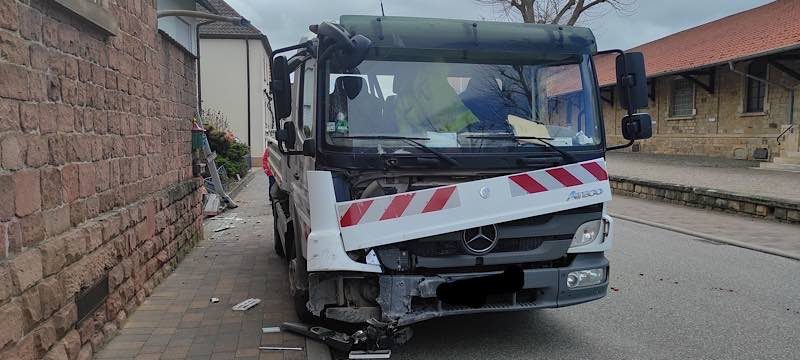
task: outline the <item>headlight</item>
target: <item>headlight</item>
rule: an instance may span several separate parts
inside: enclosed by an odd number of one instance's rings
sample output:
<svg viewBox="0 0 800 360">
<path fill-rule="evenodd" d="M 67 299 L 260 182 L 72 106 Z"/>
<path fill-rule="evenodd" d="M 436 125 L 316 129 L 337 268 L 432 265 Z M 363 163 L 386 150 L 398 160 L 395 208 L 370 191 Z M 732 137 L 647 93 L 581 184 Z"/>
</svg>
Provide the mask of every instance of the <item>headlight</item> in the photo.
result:
<svg viewBox="0 0 800 360">
<path fill-rule="evenodd" d="M 567 288 L 576 288 L 595 285 L 603 283 L 606 279 L 606 273 L 604 268 L 599 268 L 595 269 L 585 270 L 571 272 L 567 275 L 566 284 Z"/>
<path fill-rule="evenodd" d="M 602 220 L 593 220 L 580 225 L 576 232 L 571 243 L 570 247 L 575 247 L 582 246 L 588 244 L 592 242 L 599 236 L 603 233 L 602 224 Z"/>
</svg>

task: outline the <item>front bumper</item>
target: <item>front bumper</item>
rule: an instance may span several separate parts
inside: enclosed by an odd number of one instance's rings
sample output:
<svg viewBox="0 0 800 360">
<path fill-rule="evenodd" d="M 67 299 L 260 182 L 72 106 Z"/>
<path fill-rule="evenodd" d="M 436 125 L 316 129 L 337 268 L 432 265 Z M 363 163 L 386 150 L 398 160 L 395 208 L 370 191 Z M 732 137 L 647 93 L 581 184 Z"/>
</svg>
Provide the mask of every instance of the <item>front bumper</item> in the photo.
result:
<svg viewBox="0 0 800 360">
<path fill-rule="evenodd" d="M 609 263 L 602 252 L 577 254 L 568 266 L 553 268 L 525 269 L 522 290 L 512 293 L 489 296 L 487 304 L 477 308 L 445 304 L 437 298 L 436 289 L 441 284 L 462 279 L 498 274 L 494 272 L 463 274 L 415 275 L 383 275 L 379 276 L 380 293 L 378 299 L 385 320 L 392 321 L 402 326 L 433 318 L 452 315 L 532 309 L 564 307 L 599 299 L 606 295 L 608 284 L 608 276 L 602 284 L 575 289 L 567 289 L 566 284 L 567 273 L 574 271 L 605 267 L 607 275 Z"/>
</svg>

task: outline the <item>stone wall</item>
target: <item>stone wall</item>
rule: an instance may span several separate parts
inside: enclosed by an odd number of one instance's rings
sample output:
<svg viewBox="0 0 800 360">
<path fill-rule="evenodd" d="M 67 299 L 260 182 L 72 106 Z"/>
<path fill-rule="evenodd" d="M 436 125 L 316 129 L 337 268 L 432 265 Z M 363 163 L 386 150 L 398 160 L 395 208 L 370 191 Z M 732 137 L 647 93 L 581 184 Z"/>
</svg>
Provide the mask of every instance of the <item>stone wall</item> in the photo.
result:
<svg viewBox="0 0 800 360">
<path fill-rule="evenodd" d="M 170 271 L 201 235 L 200 181 L 192 177 L 190 149 L 190 122 L 195 106 L 195 60 L 156 30 L 155 1 L 111 1 L 111 14 L 118 20 L 121 32 L 109 38 L 92 25 L 48 0 L 0 0 L 0 359 L 88 359 Z M 108 296 L 80 322 L 78 300 L 86 290 L 107 280 Z"/>
<path fill-rule="evenodd" d="M 669 113 L 669 102 L 671 82 L 677 76 L 666 76 L 653 79 L 655 87 L 655 100 L 651 100 L 649 108 L 640 110 L 650 113 L 654 121 L 652 138 L 639 142 L 641 152 L 666 154 L 701 155 L 729 158 L 753 159 L 753 150 L 760 148 L 769 148 L 771 156 L 779 156 L 779 146 L 776 137 L 780 134 L 782 125 L 788 124 L 789 91 L 778 86 L 768 85 L 764 112 L 757 114 L 743 114 L 744 94 L 744 77 L 729 70 L 727 66 L 717 66 L 715 76 L 716 88 L 713 94 L 699 86 L 695 86 L 695 115 L 684 118 L 670 118 Z M 622 109 L 603 102 L 603 111 L 608 143 L 619 144 L 626 142 L 621 136 L 620 121 L 626 112 Z M 768 66 L 768 79 L 773 82 L 795 88 L 795 123 L 800 122 L 800 82 L 773 66 Z M 792 61 L 783 59 L 781 63 L 800 73 L 800 61 Z M 743 71 L 747 69 L 747 62 L 737 65 L 737 69 Z M 701 81 L 708 83 L 707 76 L 696 76 Z"/>
<path fill-rule="evenodd" d="M 616 176 L 610 176 L 612 192 L 616 195 L 623 195 L 687 206 L 702 208 L 719 211 L 795 224 L 800 224 L 800 203 L 785 200 L 752 195 L 743 195 L 707 188 L 659 182 L 648 180 Z"/>
</svg>

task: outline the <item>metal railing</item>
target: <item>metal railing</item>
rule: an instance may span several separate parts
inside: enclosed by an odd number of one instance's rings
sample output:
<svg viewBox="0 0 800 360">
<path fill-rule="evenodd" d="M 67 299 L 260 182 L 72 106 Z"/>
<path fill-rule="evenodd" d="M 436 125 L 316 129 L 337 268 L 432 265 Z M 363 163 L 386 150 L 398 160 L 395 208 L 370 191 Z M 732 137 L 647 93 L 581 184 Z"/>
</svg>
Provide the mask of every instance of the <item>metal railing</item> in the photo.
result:
<svg viewBox="0 0 800 360">
<path fill-rule="evenodd" d="M 777 136 L 776 140 L 778 145 L 780 146 L 781 144 L 781 138 L 794 127 L 794 124 L 790 124 L 781 134 Z"/>
</svg>

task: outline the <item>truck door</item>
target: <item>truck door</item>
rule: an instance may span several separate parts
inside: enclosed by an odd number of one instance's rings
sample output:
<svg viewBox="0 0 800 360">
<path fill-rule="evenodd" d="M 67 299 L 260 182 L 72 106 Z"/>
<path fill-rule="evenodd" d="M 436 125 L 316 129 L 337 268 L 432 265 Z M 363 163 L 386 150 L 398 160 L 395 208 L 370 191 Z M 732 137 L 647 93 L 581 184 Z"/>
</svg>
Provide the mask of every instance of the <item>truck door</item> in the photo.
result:
<svg viewBox="0 0 800 360">
<path fill-rule="evenodd" d="M 293 118 L 297 132 L 297 148 L 291 150 L 300 150 L 304 141 L 314 137 L 315 111 L 314 97 L 316 85 L 316 63 L 315 59 L 309 59 L 294 73 L 297 86 L 296 106 Z M 310 211 L 308 197 L 306 174 L 307 170 L 314 170 L 314 158 L 298 154 L 290 156 L 288 163 L 288 172 L 291 176 L 291 195 L 295 211 L 296 229 L 296 237 L 300 242 L 303 256 L 306 256 L 306 238 L 310 231 Z"/>
</svg>

